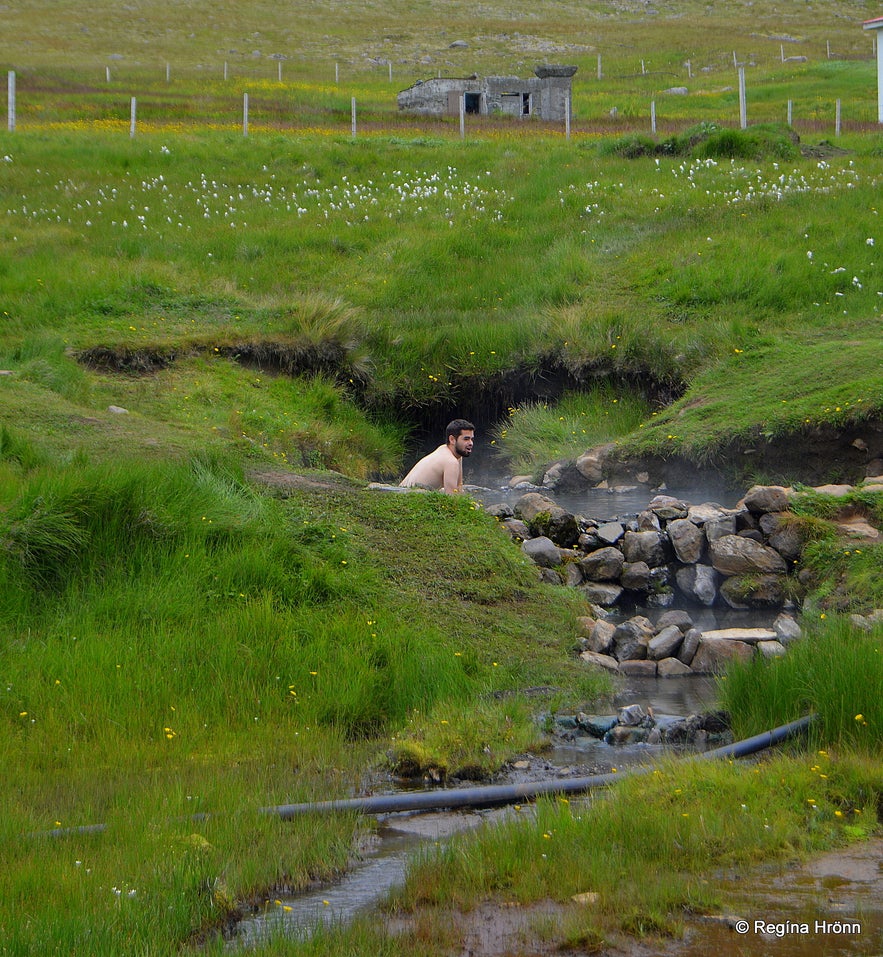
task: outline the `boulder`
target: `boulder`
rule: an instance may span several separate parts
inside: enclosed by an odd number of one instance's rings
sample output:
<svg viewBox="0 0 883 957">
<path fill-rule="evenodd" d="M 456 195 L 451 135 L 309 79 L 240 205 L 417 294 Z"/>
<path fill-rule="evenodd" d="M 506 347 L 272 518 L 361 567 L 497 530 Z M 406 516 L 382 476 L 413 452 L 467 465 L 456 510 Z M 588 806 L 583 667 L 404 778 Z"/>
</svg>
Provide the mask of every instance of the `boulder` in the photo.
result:
<svg viewBox="0 0 883 957">
<path fill-rule="evenodd" d="M 642 616 L 635 616 L 616 626 L 612 638 L 614 655 L 620 662 L 629 659 L 643 659 L 647 657 L 647 647 L 653 635 L 653 627 L 649 620 Z"/>
<path fill-rule="evenodd" d="M 712 566 L 696 564 L 680 568 L 676 571 L 675 578 L 678 587 L 688 598 L 706 607 L 712 607 L 717 597 L 717 574 Z"/>
<path fill-rule="evenodd" d="M 658 516 L 660 520 L 667 521 L 686 518 L 688 511 L 688 505 L 680 500 L 671 496 L 663 495 L 657 495 L 648 503 L 648 509 Z"/>
<path fill-rule="evenodd" d="M 677 559 L 684 564 L 694 564 L 700 560 L 705 542 L 705 536 L 702 530 L 689 519 L 674 519 L 668 523 L 666 529 Z"/>
<path fill-rule="evenodd" d="M 780 657 L 786 654 L 786 649 L 779 641 L 775 640 L 757 642 L 756 648 L 763 658 L 768 659 Z"/>
<path fill-rule="evenodd" d="M 657 662 L 649 660 L 641 659 L 638 660 L 632 659 L 630 660 L 620 661 L 618 668 L 619 672 L 626 675 L 641 677 L 655 677 L 657 673 Z"/>
<path fill-rule="evenodd" d="M 759 627 L 755 628 L 735 628 L 711 630 L 704 633 L 703 638 L 708 639 L 738 641 L 748 643 L 757 643 L 761 641 L 771 641 L 776 639 L 776 631 L 766 628 Z"/>
<path fill-rule="evenodd" d="M 753 486 L 746 494 L 742 500 L 745 507 L 753 513 L 757 514 L 769 512 L 779 512 L 786 511 L 789 507 L 790 501 L 787 489 L 780 486 Z"/>
<path fill-rule="evenodd" d="M 796 620 L 790 615 L 782 613 L 775 620 L 772 627 L 778 640 L 785 646 L 802 637 L 802 631 Z"/>
<path fill-rule="evenodd" d="M 571 561 L 565 562 L 563 574 L 564 584 L 570 587 L 578 587 L 584 580 L 584 576 L 579 563 Z"/>
<path fill-rule="evenodd" d="M 651 584 L 651 571 L 649 567 L 645 562 L 639 561 L 640 562 L 623 563 L 620 579 L 620 584 L 627 590 L 646 593 L 650 590 Z"/>
<path fill-rule="evenodd" d="M 600 541 L 609 545 L 613 545 L 623 537 L 625 530 L 621 522 L 608 522 L 598 526 L 595 533 Z"/>
<path fill-rule="evenodd" d="M 579 564 L 586 579 L 590 581 L 616 581 L 620 576 L 625 561 L 622 551 L 612 546 L 608 546 L 590 553 L 580 560 Z"/>
<path fill-rule="evenodd" d="M 657 674 L 661 677 L 676 677 L 693 673 L 692 669 L 677 658 L 671 657 L 660 660 L 657 664 Z"/>
<path fill-rule="evenodd" d="M 766 513 L 760 517 L 760 528 L 767 537 L 767 544 L 774 549 L 787 560 L 794 562 L 799 558 L 804 544 L 804 537 L 799 525 L 787 519 L 785 513 Z"/>
<path fill-rule="evenodd" d="M 577 458 L 575 464 L 576 468 L 590 484 L 596 484 L 604 479 L 605 472 L 610 461 L 612 452 L 615 447 L 613 442 L 588 450 Z"/>
<path fill-rule="evenodd" d="M 562 557 L 558 546 L 549 538 L 545 536 L 536 537 L 523 542 L 521 547 L 524 554 L 528 556 L 534 563 L 542 567 L 553 568 L 562 564 Z"/>
<path fill-rule="evenodd" d="M 705 535 L 708 542 L 714 542 L 724 536 L 735 534 L 736 530 L 736 518 L 734 513 L 711 520 L 705 523 L 704 528 Z"/>
<path fill-rule="evenodd" d="M 607 583 L 598 582 L 598 583 L 591 582 L 579 586 L 580 591 L 583 593 L 587 601 L 605 608 L 616 604 L 624 591 L 620 586 Z"/>
<path fill-rule="evenodd" d="M 507 518 L 500 522 L 501 525 L 515 541 L 524 541 L 531 538 L 531 533 L 526 523 L 518 519 L 512 518 Z"/>
<path fill-rule="evenodd" d="M 618 663 L 616 659 L 607 655 L 589 650 L 585 650 L 580 655 L 580 659 L 586 663 L 603 669 L 610 672 L 618 672 Z"/>
<path fill-rule="evenodd" d="M 775 574 L 785 574 L 786 564 L 783 558 L 773 549 L 738 535 L 726 535 L 710 543 L 709 548 L 712 567 L 725 576 L 740 575 Z"/>
<path fill-rule="evenodd" d="M 732 609 L 743 609 L 773 607 L 781 607 L 785 597 L 785 576 L 768 574 L 761 575 L 731 576 L 720 585 L 720 595 Z"/>
<path fill-rule="evenodd" d="M 659 632 L 671 625 L 677 625 L 684 634 L 694 625 L 692 619 L 686 611 L 680 610 L 672 610 L 664 613 L 656 620 L 656 627 Z"/>
<path fill-rule="evenodd" d="M 624 534 L 622 549 L 626 560 L 630 562 L 644 561 L 650 567 L 658 566 L 664 564 L 666 559 L 664 537 L 660 532 L 650 530 L 638 532 L 628 531 Z"/>
<path fill-rule="evenodd" d="M 747 662 L 753 657 L 753 649 L 751 645 L 741 641 L 710 637 L 703 635 L 696 652 L 691 663 L 691 667 L 694 672 L 716 674 L 723 673 L 729 664 L 735 661 Z"/>
<path fill-rule="evenodd" d="M 553 540 L 556 544 L 566 548 L 572 547 L 578 540 L 580 532 L 576 518 L 573 514 L 560 507 L 552 500 L 538 493 L 530 492 L 519 498 L 514 507 L 515 515 L 525 521 L 532 533 L 539 537 L 545 536 Z"/>
<path fill-rule="evenodd" d="M 703 634 L 696 628 L 690 628 L 684 635 L 683 641 L 677 656 L 678 660 L 687 665 L 691 665 Z"/>
<path fill-rule="evenodd" d="M 671 625 L 661 631 L 650 640 L 647 646 L 647 657 L 656 661 L 675 656 L 683 641 L 684 634 L 677 625 Z"/>
<path fill-rule="evenodd" d="M 616 626 L 612 623 L 605 620 L 597 620 L 594 624 L 586 639 L 588 650 L 604 655 L 609 655 L 613 646 L 613 637 Z"/>
<path fill-rule="evenodd" d="M 619 709 L 617 717 L 617 723 L 623 726 L 639 726 L 644 723 L 647 716 L 642 707 L 638 704 L 632 704 Z"/>
</svg>

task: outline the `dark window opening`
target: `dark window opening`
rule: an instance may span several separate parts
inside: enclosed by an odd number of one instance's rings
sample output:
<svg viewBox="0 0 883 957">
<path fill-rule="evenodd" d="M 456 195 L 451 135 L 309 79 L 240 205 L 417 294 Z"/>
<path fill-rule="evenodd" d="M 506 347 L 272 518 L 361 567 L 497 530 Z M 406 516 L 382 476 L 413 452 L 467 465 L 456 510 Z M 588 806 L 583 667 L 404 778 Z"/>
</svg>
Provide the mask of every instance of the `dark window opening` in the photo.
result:
<svg viewBox="0 0 883 957">
<path fill-rule="evenodd" d="M 465 106 L 465 112 L 468 114 L 479 114 L 481 105 L 481 94 L 474 92 L 467 92 L 464 94 Z"/>
<path fill-rule="evenodd" d="M 530 101 L 531 95 L 528 93 L 524 93 L 522 96 L 522 115 L 530 115 Z"/>
</svg>

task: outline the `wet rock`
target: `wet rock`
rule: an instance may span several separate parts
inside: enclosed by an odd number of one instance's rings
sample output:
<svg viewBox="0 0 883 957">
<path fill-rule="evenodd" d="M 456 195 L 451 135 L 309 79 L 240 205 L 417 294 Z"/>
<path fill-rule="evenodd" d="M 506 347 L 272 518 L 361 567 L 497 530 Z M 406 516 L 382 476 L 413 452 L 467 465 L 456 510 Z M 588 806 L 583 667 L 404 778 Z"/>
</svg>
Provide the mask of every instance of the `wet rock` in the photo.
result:
<svg viewBox="0 0 883 957">
<path fill-rule="evenodd" d="M 662 530 L 662 524 L 658 516 L 653 512 L 649 510 L 643 510 L 637 516 L 635 522 L 635 530 L 640 532 L 649 531 L 653 531 L 658 532 Z"/>
<path fill-rule="evenodd" d="M 577 543 L 580 532 L 575 515 L 559 506 L 552 500 L 538 493 L 531 492 L 519 498 L 514 507 L 515 515 L 525 521 L 532 533 L 539 537 L 547 537 L 562 547 L 569 548 Z"/>
<path fill-rule="evenodd" d="M 629 745 L 646 742 L 649 733 L 648 729 L 641 727 L 629 727 L 621 725 L 616 725 L 606 734 L 604 739 L 606 743 L 612 746 L 620 746 Z"/>
<path fill-rule="evenodd" d="M 703 635 L 703 639 L 738 641 L 749 643 L 776 640 L 776 632 L 770 628 L 757 627 L 755 628 L 731 628 L 706 631 Z"/>
<path fill-rule="evenodd" d="M 761 516 L 759 523 L 762 531 L 767 537 L 767 544 L 778 552 L 785 560 L 796 561 L 801 554 L 804 542 L 804 536 L 798 525 L 788 519 L 785 513 L 768 513 Z"/>
<path fill-rule="evenodd" d="M 687 597 L 706 607 L 712 606 L 717 598 L 717 587 L 718 575 L 711 566 L 697 564 L 677 569 L 675 577 L 678 587 Z"/>
<path fill-rule="evenodd" d="M 583 558 L 579 563 L 585 578 L 591 581 L 613 581 L 619 579 L 625 560 L 623 554 L 620 550 L 612 546 L 607 546 L 591 553 Z"/>
<path fill-rule="evenodd" d="M 522 520 L 512 518 L 501 521 L 501 525 L 510 535 L 514 541 L 525 541 L 531 538 L 531 533 L 529 528 Z"/>
<path fill-rule="evenodd" d="M 737 535 L 726 535 L 710 543 L 709 548 L 712 566 L 724 576 L 765 574 L 784 574 L 786 570 L 786 563 L 774 549 Z"/>
<path fill-rule="evenodd" d="M 514 515 L 514 509 L 507 503 L 493 503 L 488 505 L 484 509 L 485 513 L 497 518 L 502 519 L 512 518 Z"/>
<path fill-rule="evenodd" d="M 654 677 L 657 673 L 657 662 L 645 659 L 630 659 L 619 662 L 619 671 L 623 674 L 634 676 L 647 677 Z"/>
<path fill-rule="evenodd" d="M 575 464 L 576 468 L 588 482 L 593 484 L 602 481 L 610 461 L 615 446 L 612 442 L 588 450 L 577 458 Z"/>
<path fill-rule="evenodd" d="M 617 716 L 617 720 L 619 724 L 627 726 L 638 726 L 645 722 L 647 716 L 640 704 L 633 704 L 620 708 Z"/>
<path fill-rule="evenodd" d="M 558 585 L 562 584 L 560 576 L 554 568 L 543 567 L 539 567 L 539 576 L 541 581 L 549 584 Z"/>
<path fill-rule="evenodd" d="M 618 717 L 609 715 L 603 716 L 591 716 L 580 712 L 576 717 L 577 726 L 584 730 L 590 735 L 598 739 L 602 739 L 609 730 L 618 724 Z"/>
<path fill-rule="evenodd" d="M 657 673 L 659 677 L 677 677 L 693 673 L 692 669 L 675 657 L 668 657 L 658 661 L 657 667 Z"/>
<path fill-rule="evenodd" d="M 562 558 L 558 546 L 549 538 L 545 536 L 525 540 L 521 546 L 523 552 L 537 565 L 547 568 L 553 568 L 562 564 Z"/>
<path fill-rule="evenodd" d="M 565 585 L 572 587 L 577 587 L 585 580 L 582 570 L 579 564 L 575 562 L 567 562 L 564 567 L 564 572 L 563 576 Z"/>
<path fill-rule="evenodd" d="M 674 550 L 675 554 L 679 561 L 685 564 L 695 564 L 700 560 L 705 542 L 705 535 L 699 527 L 687 519 L 676 519 L 668 523 L 666 529 Z"/>
<path fill-rule="evenodd" d="M 706 523 L 704 527 L 704 531 L 708 542 L 712 543 L 725 536 L 735 534 L 736 530 L 736 519 L 734 513 L 723 517 L 715 519 Z"/>
</svg>

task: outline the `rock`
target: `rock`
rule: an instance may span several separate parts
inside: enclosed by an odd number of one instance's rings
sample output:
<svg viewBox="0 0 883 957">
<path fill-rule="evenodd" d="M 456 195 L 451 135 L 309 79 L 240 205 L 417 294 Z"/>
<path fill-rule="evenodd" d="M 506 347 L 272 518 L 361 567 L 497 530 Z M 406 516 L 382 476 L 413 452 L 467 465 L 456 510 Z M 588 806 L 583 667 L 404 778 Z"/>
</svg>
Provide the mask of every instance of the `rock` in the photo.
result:
<svg viewBox="0 0 883 957">
<path fill-rule="evenodd" d="M 623 674 L 632 676 L 647 677 L 654 677 L 657 673 L 657 664 L 655 661 L 640 659 L 631 659 L 619 662 L 619 671 Z"/>
<path fill-rule="evenodd" d="M 575 516 L 559 506 L 552 500 L 538 493 L 532 492 L 520 497 L 513 507 L 516 517 L 521 518 L 536 536 L 544 536 L 553 540 L 556 544 L 566 548 L 572 547 L 578 540 L 580 532 Z"/>
<path fill-rule="evenodd" d="M 584 906 L 597 904 L 600 899 L 600 894 L 597 892 L 583 892 L 571 896 L 571 900 L 575 903 Z"/>
<path fill-rule="evenodd" d="M 754 514 L 769 512 L 780 512 L 788 509 L 790 502 L 788 492 L 783 486 L 753 486 L 746 494 L 742 500 L 745 507 Z"/>
<path fill-rule="evenodd" d="M 708 631 L 703 634 L 704 639 L 739 641 L 749 643 L 777 640 L 775 630 L 759 627 L 757 628 L 737 628 L 721 629 Z"/>
<path fill-rule="evenodd" d="M 666 521 L 677 519 L 685 519 L 688 513 L 688 508 L 687 504 L 678 499 L 671 496 L 661 495 L 657 495 L 648 503 L 648 509 L 658 516 L 659 520 Z"/>
<path fill-rule="evenodd" d="M 741 641 L 710 637 L 703 635 L 691 664 L 693 672 L 717 674 L 724 672 L 729 664 L 735 661 L 747 662 L 753 657 L 753 649 L 751 645 Z"/>
<path fill-rule="evenodd" d="M 538 567 L 540 581 L 548 584 L 561 585 L 561 579 L 557 571 L 553 568 L 543 567 Z"/>
<path fill-rule="evenodd" d="M 699 526 L 703 526 L 707 523 L 724 519 L 732 515 L 732 510 L 724 507 L 716 503 L 704 503 L 697 505 L 688 506 L 687 519 Z"/>
<path fill-rule="evenodd" d="M 683 633 L 680 628 L 675 625 L 671 625 L 660 632 L 651 639 L 647 646 L 647 658 L 658 661 L 676 655 L 683 641 Z"/>
<path fill-rule="evenodd" d="M 691 628 L 686 632 L 680 649 L 676 657 L 684 664 L 692 666 L 692 663 L 702 637 L 702 633 L 697 628 Z"/>
<path fill-rule="evenodd" d="M 778 616 L 773 623 L 773 631 L 780 642 L 785 646 L 802 637 L 802 631 L 799 625 L 792 616 L 783 613 Z"/>
<path fill-rule="evenodd" d="M 585 579 L 581 567 L 577 562 L 570 561 L 565 563 L 564 570 L 564 584 L 570 587 L 578 587 Z"/>
<path fill-rule="evenodd" d="M 669 522 L 666 529 L 678 560 L 685 564 L 695 564 L 701 559 L 705 541 L 705 536 L 702 530 L 689 519 L 676 519 Z"/>
<path fill-rule="evenodd" d="M 576 469 L 585 477 L 588 482 L 594 484 L 603 480 L 606 468 L 609 464 L 612 452 L 615 446 L 612 442 L 588 450 L 577 458 L 575 464 Z"/>
<path fill-rule="evenodd" d="M 722 537 L 736 533 L 736 518 L 734 513 L 730 515 L 715 519 L 705 523 L 704 530 L 706 538 L 709 543 L 716 541 Z"/>
<path fill-rule="evenodd" d="M 693 673 L 692 669 L 677 658 L 669 657 L 659 661 L 657 665 L 657 674 L 661 677 L 676 677 Z"/>
<path fill-rule="evenodd" d="M 853 516 L 837 523 L 837 528 L 838 532 L 848 538 L 865 543 L 875 544 L 881 540 L 881 532 L 860 516 Z"/>
<path fill-rule="evenodd" d="M 469 47 L 469 43 L 464 40 L 456 40 L 449 44 L 449 49 L 465 49 Z"/>
<path fill-rule="evenodd" d="M 619 668 L 617 660 L 611 656 L 588 650 L 580 654 L 580 659 L 588 664 L 598 667 L 611 672 L 617 672 Z"/>
<path fill-rule="evenodd" d="M 614 656 L 620 661 L 628 659 L 643 659 L 647 657 L 647 647 L 653 635 L 652 626 L 648 619 L 642 616 L 635 616 L 616 626 L 612 638 Z"/>
<path fill-rule="evenodd" d="M 732 609 L 746 609 L 762 607 L 781 607 L 785 596 L 785 577 L 780 575 L 746 575 L 727 578 L 720 586 L 720 595 Z"/>
<path fill-rule="evenodd" d="M 585 596 L 588 602 L 605 607 L 609 607 L 616 604 L 624 590 L 619 586 L 606 583 L 587 583 L 580 586 L 580 590 Z"/>
<path fill-rule="evenodd" d="M 663 535 L 659 532 L 653 531 L 634 532 L 628 531 L 624 534 L 622 549 L 626 560 L 630 562 L 644 561 L 650 567 L 662 565 L 666 560 Z"/>
<path fill-rule="evenodd" d="M 639 704 L 633 704 L 628 706 L 620 708 L 618 713 L 617 720 L 620 725 L 627 726 L 640 726 L 647 716 Z"/>
<path fill-rule="evenodd" d="M 774 549 L 737 535 L 726 535 L 710 543 L 709 548 L 712 566 L 723 575 L 785 574 L 787 564 Z"/>
<path fill-rule="evenodd" d="M 786 654 L 786 649 L 779 641 L 775 640 L 757 642 L 756 646 L 758 651 L 764 659 L 769 659 L 782 656 Z"/>
<path fill-rule="evenodd" d="M 108 405 L 107 411 L 114 414 L 122 415 L 129 414 L 127 409 L 116 405 Z"/>
<path fill-rule="evenodd" d="M 601 525 L 596 529 L 596 534 L 599 539 L 606 544 L 613 545 L 623 537 L 625 530 L 621 522 L 609 522 Z"/>
<path fill-rule="evenodd" d="M 521 547 L 524 554 L 528 556 L 534 563 L 542 567 L 553 568 L 562 564 L 562 557 L 558 547 L 549 537 L 541 536 L 524 541 Z"/>
<path fill-rule="evenodd" d="M 686 611 L 680 610 L 673 610 L 664 613 L 656 620 L 656 627 L 658 632 L 672 625 L 676 625 L 684 634 L 693 626 L 693 622 L 690 616 Z"/>
<path fill-rule="evenodd" d="M 683 86 L 675 86 L 662 91 L 664 95 L 665 94 L 672 95 L 684 96 L 688 95 L 688 88 Z"/>
<path fill-rule="evenodd" d="M 484 509 L 485 513 L 499 519 L 506 519 L 511 518 L 515 515 L 513 509 L 508 503 L 493 503 L 488 505 Z"/>
<path fill-rule="evenodd" d="M 850 485 L 836 484 L 829 484 L 820 486 L 814 488 L 814 492 L 834 497 L 844 497 L 854 491 L 854 487 Z"/>
<path fill-rule="evenodd" d="M 603 655 L 608 655 L 613 647 L 613 637 L 616 627 L 613 623 L 603 620 L 597 620 L 587 637 L 587 649 Z"/>
<path fill-rule="evenodd" d="M 653 512 L 649 510 L 643 510 L 636 516 L 636 531 L 652 531 L 659 532 L 662 528 L 662 524 L 660 518 Z"/>
<path fill-rule="evenodd" d="M 500 522 L 502 528 L 504 528 L 515 541 L 526 541 L 532 537 L 530 530 L 526 524 L 519 519 L 509 518 Z"/>
<path fill-rule="evenodd" d="M 793 562 L 797 560 L 801 554 L 804 542 L 804 537 L 799 525 L 787 519 L 785 513 L 767 513 L 762 515 L 759 522 L 761 529 L 767 537 L 769 546 L 775 549 L 784 558 Z"/>
<path fill-rule="evenodd" d="M 627 590 L 646 593 L 650 590 L 651 584 L 651 571 L 645 562 L 640 561 L 631 563 L 623 563 L 620 579 L 620 584 Z"/>
<path fill-rule="evenodd" d="M 712 566 L 695 564 L 678 569 L 675 575 L 675 579 L 678 587 L 687 597 L 706 607 L 712 607 L 717 597 L 717 574 Z"/>
<path fill-rule="evenodd" d="M 613 581 L 618 579 L 622 571 L 625 560 L 622 551 L 612 546 L 608 546 L 591 553 L 580 560 L 579 564 L 586 579 L 590 581 Z"/>
</svg>

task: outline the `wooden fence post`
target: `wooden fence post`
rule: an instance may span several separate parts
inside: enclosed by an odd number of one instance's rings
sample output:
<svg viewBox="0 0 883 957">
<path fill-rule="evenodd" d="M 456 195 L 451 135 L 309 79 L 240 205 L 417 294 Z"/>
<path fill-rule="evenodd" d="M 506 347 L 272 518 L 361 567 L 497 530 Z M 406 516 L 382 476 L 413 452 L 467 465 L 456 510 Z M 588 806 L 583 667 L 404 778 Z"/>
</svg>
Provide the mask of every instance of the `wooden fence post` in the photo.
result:
<svg viewBox="0 0 883 957">
<path fill-rule="evenodd" d="M 249 125 L 249 114 L 248 110 L 249 106 L 248 99 L 248 94 L 246 91 L 243 95 L 243 135 L 248 137 Z"/>
<path fill-rule="evenodd" d="M 16 103 L 15 80 L 16 76 L 15 71 L 8 71 L 8 132 L 14 132 L 16 123 Z"/>
</svg>

